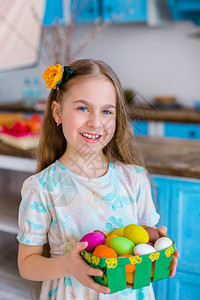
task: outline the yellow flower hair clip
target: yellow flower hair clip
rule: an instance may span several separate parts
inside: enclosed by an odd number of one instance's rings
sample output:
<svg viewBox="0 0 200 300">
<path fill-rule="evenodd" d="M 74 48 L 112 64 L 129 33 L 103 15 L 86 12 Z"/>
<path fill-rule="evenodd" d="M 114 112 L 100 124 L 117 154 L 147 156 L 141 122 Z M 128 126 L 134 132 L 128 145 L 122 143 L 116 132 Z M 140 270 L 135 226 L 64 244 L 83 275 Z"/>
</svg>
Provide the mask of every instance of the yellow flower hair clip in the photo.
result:
<svg viewBox="0 0 200 300">
<path fill-rule="evenodd" d="M 61 65 L 59 64 L 54 65 L 56 66 L 51 66 L 47 68 L 42 76 L 43 80 L 44 79 L 47 86 L 47 88 L 54 89 L 58 89 L 60 84 L 64 82 L 68 79 L 70 78 L 70 76 L 73 72 L 73 71 L 70 67 L 66 66 L 64 66 L 64 70 L 63 70 Z"/>
</svg>

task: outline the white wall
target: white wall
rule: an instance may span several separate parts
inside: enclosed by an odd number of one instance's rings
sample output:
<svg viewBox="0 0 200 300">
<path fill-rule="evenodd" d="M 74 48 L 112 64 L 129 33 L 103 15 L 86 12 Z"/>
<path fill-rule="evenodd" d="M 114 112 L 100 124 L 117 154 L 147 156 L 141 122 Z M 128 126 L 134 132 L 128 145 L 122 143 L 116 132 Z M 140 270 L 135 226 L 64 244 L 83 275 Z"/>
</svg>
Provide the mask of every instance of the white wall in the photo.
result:
<svg viewBox="0 0 200 300">
<path fill-rule="evenodd" d="M 151 102 L 154 97 L 158 95 L 174 95 L 180 103 L 191 107 L 194 99 L 200 99 L 200 39 L 193 36 L 200 31 L 200 28 L 189 22 L 175 22 L 174 24 L 166 27 L 155 28 L 142 24 L 124 24 L 112 25 L 104 31 L 90 43 L 79 58 L 86 57 L 100 59 L 104 61 L 114 69 L 118 75 L 124 88 L 132 88 L 139 92 L 147 101 Z M 40 62 L 37 67 L 24 70 L 0 73 L 0 101 L 5 102 L 18 100 L 22 98 L 23 80 L 26 75 L 32 77 L 37 76 L 41 77 L 43 72 L 47 65 Z M 82 26 L 78 29 L 75 41 L 75 45 L 81 40 L 88 31 L 89 26 Z M 43 97 L 46 97 L 48 91 L 41 79 L 43 90 Z"/>
</svg>

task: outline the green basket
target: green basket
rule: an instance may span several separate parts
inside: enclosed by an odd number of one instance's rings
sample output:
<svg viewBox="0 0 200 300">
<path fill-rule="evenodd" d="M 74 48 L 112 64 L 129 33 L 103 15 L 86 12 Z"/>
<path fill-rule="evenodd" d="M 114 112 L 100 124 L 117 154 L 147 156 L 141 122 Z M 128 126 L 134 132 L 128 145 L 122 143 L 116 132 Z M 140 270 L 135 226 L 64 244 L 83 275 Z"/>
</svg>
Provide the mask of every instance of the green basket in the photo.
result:
<svg viewBox="0 0 200 300">
<path fill-rule="evenodd" d="M 170 271 L 170 267 L 175 249 L 175 244 L 173 241 L 173 245 L 163 250 L 153 253 L 145 255 L 135 256 L 130 257 L 110 258 L 100 258 L 89 253 L 85 251 L 82 251 L 81 254 L 86 262 L 93 267 L 101 269 L 103 272 L 103 276 L 94 276 L 94 280 L 98 283 L 109 287 L 112 293 L 114 293 L 125 289 L 129 287 L 136 289 L 151 285 L 150 282 L 161 280 L 169 277 Z M 126 279 L 126 265 L 135 263 L 134 280 L 134 284 L 127 284 Z"/>
</svg>

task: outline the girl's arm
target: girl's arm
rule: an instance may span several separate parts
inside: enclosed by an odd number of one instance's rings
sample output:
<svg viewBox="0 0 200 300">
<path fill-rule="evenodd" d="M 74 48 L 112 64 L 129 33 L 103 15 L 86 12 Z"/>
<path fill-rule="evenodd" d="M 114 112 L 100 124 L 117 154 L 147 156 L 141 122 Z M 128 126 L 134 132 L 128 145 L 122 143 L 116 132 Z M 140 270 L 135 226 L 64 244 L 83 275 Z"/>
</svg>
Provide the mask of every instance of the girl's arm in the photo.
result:
<svg viewBox="0 0 200 300">
<path fill-rule="evenodd" d="M 38 281 L 52 280 L 67 276 L 74 276 L 81 284 L 94 290 L 98 293 L 110 293 L 110 289 L 108 287 L 102 286 L 96 283 L 91 276 L 102 276 L 103 274 L 101 270 L 93 268 L 86 263 L 80 255 L 80 251 L 84 250 L 87 246 L 87 242 L 82 243 L 77 243 L 70 251 L 67 255 L 54 258 L 47 258 L 42 255 L 43 251 L 43 246 L 34 246 L 26 245 L 21 243 L 19 244 L 18 261 L 19 270 L 22 277 L 29 280 Z"/>
</svg>

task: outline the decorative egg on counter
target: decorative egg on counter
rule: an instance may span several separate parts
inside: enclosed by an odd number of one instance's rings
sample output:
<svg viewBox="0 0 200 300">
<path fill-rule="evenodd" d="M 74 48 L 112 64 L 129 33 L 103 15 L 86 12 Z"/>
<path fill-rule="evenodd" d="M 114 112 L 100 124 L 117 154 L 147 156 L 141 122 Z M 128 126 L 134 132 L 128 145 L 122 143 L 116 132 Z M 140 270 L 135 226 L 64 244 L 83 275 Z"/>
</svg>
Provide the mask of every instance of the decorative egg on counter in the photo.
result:
<svg viewBox="0 0 200 300">
<path fill-rule="evenodd" d="M 131 240 L 135 245 L 140 244 L 144 244 L 148 243 L 149 239 L 149 236 L 147 232 L 142 226 L 135 224 L 129 224 L 131 225 L 127 225 L 124 229 L 124 237 L 125 237 Z"/>
<path fill-rule="evenodd" d="M 135 246 L 135 244 L 129 239 L 125 237 L 114 237 L 110 242 L 110 247 L 116 251 L 118 255 L 129 254 L 133 254 L 133 250 Z"/>
<path fill-rule="evenodd" d="M 94 250 L 96 246 L 103 244 L 105 241 L 105 235 L 103 233 L 99 232 L 92 232 L 90 233 L 89 233 L 85 235 L 81 238 L 80 242 L 88 242 L 88 246 L 84 249 L 85 251 L 90 252 Z"/>
<path fill-rule="evenodd" d="M 95 249 L 93 253 L 94 256 L 97 256 L 103 258 L 116 258 L 117 256 L 117 254 L 115 250 L 105 245 L 98 245 Z"/>
<path fill-rule="evenodd" d="M 153 245 L 156 241 L 157 240 L 160 238 L 160 235 L 157 229 L 147 226 L 142 226 L 147 232 L 149 236 L 149 242 L 153 243 Z"/>
<path fill-rule="evenodd" d="M 171 246 L 173 243 L 171 239 L 167 237 L 162 237 L 160 238 L 155 242 L 154 247 L 156 250 L 157 251 L 159 251 L 167 248 Z"/>
<path fill-rule="evenodd" d="M 127 264 L 126 267 L 126 273 L 130 273 L 135 271 L 135 264 Z M 133 255 L 129 254 L 126 254 L 118 256 L 118 258 L 123 257 L 133 257 Z"/>
<path fill-rule="evenodd" d="M 143 243 L 136 245 L 134 249 L 134 254 L 137 255 L 144 255 L 156 252 L 155 248 L 148 244 L 141 244 Z"/>
<path fill-rule="evenodd" d="M 105 241 L 105 245 L 109 247 L 110 247 L 110 242 L 114 237 L 118 237 L 118 235 L 113 232 L 111 234 L 106 237 Z"/>
</svg>

